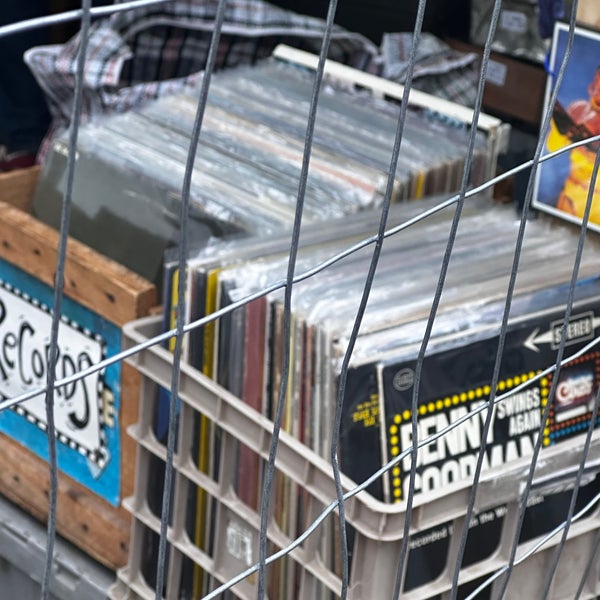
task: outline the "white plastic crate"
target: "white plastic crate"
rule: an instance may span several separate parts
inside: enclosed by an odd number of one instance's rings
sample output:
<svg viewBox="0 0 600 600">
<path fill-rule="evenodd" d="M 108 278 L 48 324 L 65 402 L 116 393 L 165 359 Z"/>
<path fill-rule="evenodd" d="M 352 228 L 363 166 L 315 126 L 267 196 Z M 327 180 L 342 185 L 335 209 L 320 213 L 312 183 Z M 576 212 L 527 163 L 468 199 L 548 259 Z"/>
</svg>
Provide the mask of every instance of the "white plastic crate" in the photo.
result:
<svg viewBox="0 0 600 600">
<path fill-rule="evenodd" d="M 236 576 L 258 560 L 259 514 L 237 497 L 234 488 L 235 469 L 233 461 L 239 441 L 267 460 L 273 423 L 186 364 L 181 366 L 180 406 L 171 521 L 168 533 L 168 556 L 164 595 L 168 600 L 186 598 L 185 571 L 196 564 L 212 579 L 212 589 Z M 157 387 L 170 388 L 172 354 L 156 345 L 135 355 L 131 361 L 143 376 L 140 422 L 130 430 L 138 444 L 136 494 L 124 502 L 134 517 L 128 566 L 118 572 L 118 579 L 109 596 L 114 600 L 155 598 L 152 580 L 156 566 L 155 557 L 148 556 L 151 538 L 160 532 L 160 510 L 151 510 L 151 479 L 166 456 L 166 448 L 153 435 L 153 418 Z M 392 598 L 403 532 L 405 504 L 384 504 L 363 492 L 346 501 L 346 517 L 354 531 L 349 598 Z M 503 505 L 499 543 L 493 552 L 461 570 L 459 598 L 474 589 L 479 582 L 506 565 L 513 540 L 520 494 L 528 474 L 529 460 L 522 459 L 482 475 L 475 511 L 481 521 L 493 518 L 494 509 Z M 413 600 L 447 597 L 452 585 L 454 565 L 470 492 L 469 483 L 450 485 L 443 493 L 416 496 L 412 517 L 412 540 L 420 533 L 443 524 L 448 541 L 447 559 L 432 581 L 403 593 L 399 597 Z M 275 586 L 270 596 L 296 598 L 337 597 L 342 586 L 334 560 L 328 560 L 323 551 L 335 536 L 337 516 L 331 514 L 317 531 L 286 557 L 279 576 L 289 573 L 298 575 L 295 589 Z M 281 433 L 275 468 L 305 490 L 307 525 L 336 498 L 331 466 L 285 432 Z M 584 517 L 572 523 L 553 582 L 549 599 L 573 598 L 599 532 L 598 495 L 590 501 Z M 543 450 L 536 468 L 532 496 L 571 489 L 580 461 L 585 436 L 581 435 Z M 541 598 L 547 570 L 560 537 L 558 533 L 526 560 L 515 566 L 505 598 Z M 194 419 L 200 412 L 218 425 L 220 433 L 220 459 L 218 471 L 213 478 L 199 471 L 192 458 Z M 190 514 L 189 492 L 198 485 L 213 501 L 213 541 L 200 551 L 186 530 L 186 519 Z M 160 332 L 160 318 L 146 318 L 127 325 L 123 332 L 127 348 L 145 341 Z M 600 567 L 595 560 L 580 598 L 594 598 L 600 593 Z M 597 431 L 593 437 L 585 473 L 592 479 L 600 468 L 600 440 Z M 284 548 L 294 540 L 278 528 L 272 515 L 267 534 L 272 547 Z M 232 588 L 236 598 L 256 598 L 257 578 L 254 574 Z M 540 540 L 540 535 L 519 546 L 517 560 Z M 345 491 L 355 486 L 348 478 L 341 477 Z"/>
</svg>

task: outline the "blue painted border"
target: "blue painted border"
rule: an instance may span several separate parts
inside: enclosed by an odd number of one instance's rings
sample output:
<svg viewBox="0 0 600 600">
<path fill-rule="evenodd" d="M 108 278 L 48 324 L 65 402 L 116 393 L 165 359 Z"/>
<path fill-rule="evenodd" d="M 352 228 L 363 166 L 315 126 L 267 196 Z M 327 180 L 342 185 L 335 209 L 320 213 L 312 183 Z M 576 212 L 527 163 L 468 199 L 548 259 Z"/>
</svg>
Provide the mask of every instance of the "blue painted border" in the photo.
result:
<svg viewBox="0 0 600 600">
<path fill-rule="evenodd" d="M 105 467 L 101 472 L 77 451 L 60 442 L 57 442 L 58 465 L 60 470 L 114 506 L 119 506 L 121 476 L 120 459 L 121 455 L 120 430 L 121 367 L 119 362 L 107 368 L 103 376 L 104 384 L 112 391 L 114 399 L 114 422 L 111 427 L 104 425 L 104 433 L 109 459 Z M 91 310 L 64 296 L 61 314 L 101 337 L 105 345 L 105 353 L 109 358 L 121 350 L 121 331 L 119 327 L 111 323 Z M 48 460 L 48 445 L 46 433 L 11 410 L 0 411 L 0 431 L 21 443 L 43 459 Z M 0 278 L 47 306 L 53 306 L 53 292 L 51 288 L 32 276 L 0 259 Z"/>
</svg>

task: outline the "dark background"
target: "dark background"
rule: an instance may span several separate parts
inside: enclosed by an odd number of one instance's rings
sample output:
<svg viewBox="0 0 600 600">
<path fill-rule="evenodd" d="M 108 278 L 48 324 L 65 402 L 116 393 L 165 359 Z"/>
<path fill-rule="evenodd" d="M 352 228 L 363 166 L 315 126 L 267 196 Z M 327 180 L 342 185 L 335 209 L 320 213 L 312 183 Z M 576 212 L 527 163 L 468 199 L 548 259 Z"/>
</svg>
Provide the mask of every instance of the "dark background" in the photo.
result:
<svg viewBox="0 0 600 600">
<path fill-rule="evenodd" d="M 384 32 L 413 31 L 419 0 L 338 0 L 336 23 L 352 31 L 360 32 L 378 44 Z M 427 0 L 423 30 L 441 37 L 451 37 L 467 40 L 469 31 L 470 0 Z M 272 4 L 303 14 L 325 18 L 329 4 L 328 0 L 305 0 L 300 2 L 293 0 L 270 0 Z M 49 0 L 53 13 L 81 7 L 80 0 Z M 69 26 L 55 33 L 55 38 L 67 38 L 77 30 L 77 26 Z M 111 0 L 93 0 L 93 6 L 112 4 Z"/>
<path fill-rule="evenodd" d="M 336 23 L 350 30 L 362 33 L 378 44 L 384 32 L 413 31 L 419 0 L 338 0 Z M 423 29 L 440 37 L 468 38 L 469 26 L 470 0 L 427 0 Z M 271 3 L 304 14 L 325 18 L 329 2 L 325 0 L 306 0 L 302 2 L 291 0 L 271 0 Z"/>
</svg>

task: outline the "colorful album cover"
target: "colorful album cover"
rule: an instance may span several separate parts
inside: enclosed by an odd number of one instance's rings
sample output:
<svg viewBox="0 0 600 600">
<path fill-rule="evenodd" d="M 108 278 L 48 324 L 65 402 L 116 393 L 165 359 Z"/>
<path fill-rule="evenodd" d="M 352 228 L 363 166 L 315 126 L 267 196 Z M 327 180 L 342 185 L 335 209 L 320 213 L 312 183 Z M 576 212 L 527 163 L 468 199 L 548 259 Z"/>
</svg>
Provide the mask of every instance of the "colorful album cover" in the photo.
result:
<svg viewBox="0 0 600 600">
<path fill-rule="evenodd" d="M 550 374 L 529 384 L 526 383 L 556 361 L 556 353 L 560 344 L 564 316 L 557 310 L 552 314 L 528 315 L 511 325 L 507 334 L 497 391 L 499 395 L 519 386 L 518 392 L 497 403 L 494 409 L 483 468 L 484 472 L 518 459 L 531 456 L 541 425 L 546 403 L 552 402 L 543 431 L 543 446 L 547 447 L 586 431 L 589 427 L 600 379 L 600 351 L 592 348 L 560 369 L 553 401 L 549 396 L 554 375 Z M 478 406 L 488 397 L 498 341 L 497 337 L 482 338 L 435 353 L 425 359 L 419 394 L 419 440 L 440 432 Z M 453 483 L 468 480 L 474 471 L 481 442 L 486 412 L 482 413 L 443 436 L 443 440 L 423 448 L 419 455 L 415 493 L 440 491 Z M 382 424 L 383 463 L 405 451 L 412 443 L 411 410 L 415 361 L 400 362 L 390 361 L 381 365 L 380 403 Z M 566 356 L 582 348 L 593 338 L 600 321 L 596 298 L 592 297 L 576 305 L 566 330 Z M 411 462 L 408 456 L 384 477 L 384 498 L 399 503 L 406 498 Z"/>
<path fill-rule="evenodd" d="M 551 126 L 545 141 L 544 154 L 552 153 L 570 144 L 600 134 L 600 34 L 576 27 L 571 54 L 552 114 Z M 593 142 L 574 149 L 541 163 L 538 168 L 533 204 L 536 208 L 576 223 L 581 223 L 584 215 L 596 155 L 600 142 Z M 545 107 L 548 108 L 555 80 L 566 52 L 569 36 L 567 24 L 558 23 L 556 27 L 551 52 Z M 593 194 L 589 223 L 592 229 L 600 232 L 600 179 L 597 180 Z"/>
</svg>

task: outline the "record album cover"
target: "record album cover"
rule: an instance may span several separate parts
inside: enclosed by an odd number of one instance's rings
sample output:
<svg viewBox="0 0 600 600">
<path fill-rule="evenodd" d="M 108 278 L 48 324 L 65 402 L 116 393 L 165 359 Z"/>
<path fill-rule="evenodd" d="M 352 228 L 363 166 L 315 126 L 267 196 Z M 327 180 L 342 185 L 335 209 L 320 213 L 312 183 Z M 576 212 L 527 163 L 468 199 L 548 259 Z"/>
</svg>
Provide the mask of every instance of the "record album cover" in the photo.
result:
<svg viewBox="0 0 600 600">
<path fill-rule="evenodd" d="M 600 34 L 576 27 L 573 43 L 573 47 L 552 113 L 551 125 L 545 141 L 544 154 L 554 152 L 570 144 L 600 134 Z M 594 164 L 600 143 L 592 142 L 562 154 L 540 164 L 537 172 L 535 189 L 532 206 L 575 223 L 581 223 L 585 212 Z M 550 60 L 545 105 L 547 111 L 554 85 L 555 78 L 559 71 L 566 51 L 569 35 L 568 26 L 559 22 L 555 29 Z M 597 180 L 593 194 L 589 223 L 592 230 L 600 231 L 600 181 Z"/>
</svg>

